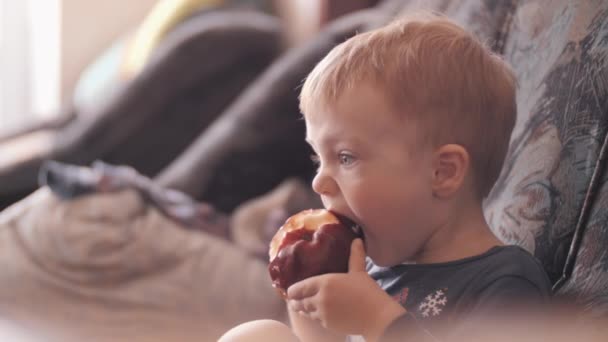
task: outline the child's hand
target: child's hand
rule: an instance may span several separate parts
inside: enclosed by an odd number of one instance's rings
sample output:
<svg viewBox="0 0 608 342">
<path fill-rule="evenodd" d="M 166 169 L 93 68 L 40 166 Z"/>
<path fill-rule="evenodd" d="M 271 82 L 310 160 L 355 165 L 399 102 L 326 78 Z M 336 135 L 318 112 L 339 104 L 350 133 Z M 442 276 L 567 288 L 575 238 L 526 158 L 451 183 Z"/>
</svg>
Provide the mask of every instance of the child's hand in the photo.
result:
<svg viewBox="0 0 608 342">
<path fill-rule="evenodd" d="M 344 334 L 363 335 L 369 342 L 377 339 L 388 325 L 397 317 L 405 313 L 405 309 L 384 291 L 377 284 L 367 273 L 365 269 L 365 252 L 361 239 L 357 239 L 352 242 L 349 263 L 349 272 L 345 274 L 326 274 L 306 279 L 289 287 L 287 292 L 288 304 L 292 310 L 312 319 L 320 321 L 321 325 L 330 330 Z"/>
</svg>

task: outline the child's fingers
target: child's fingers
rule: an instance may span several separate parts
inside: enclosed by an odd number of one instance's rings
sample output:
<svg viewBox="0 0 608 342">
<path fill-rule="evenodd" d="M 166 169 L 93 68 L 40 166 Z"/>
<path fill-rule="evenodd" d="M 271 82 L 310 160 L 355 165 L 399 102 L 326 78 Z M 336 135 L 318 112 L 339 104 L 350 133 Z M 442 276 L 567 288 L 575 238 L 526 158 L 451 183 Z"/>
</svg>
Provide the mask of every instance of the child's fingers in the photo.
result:
<svg viewBox="0 0 608 342">
<path fill-rule="evenodd" d="M 288 301 L 288 305 L 292 311 L 300 313 L 305 313 L 309 314 L 313 312 L 317 311 L 317 308 L 314 301 L 308 298 L 307 299 L 299 300 L 290 300 Z"/>
<path fill-rule="evenodd" d="M 303 280 L 292 285 L 287 289 L 287 298 L 291 300 L 299 300 L 313 296 L 318 292 L 319 288 L 318 284 L 318 280 L 319 276 L 313 277 Z"/>
<path fill-rule="evenodd" d="M 360 238 L 358 238 L 352 241 L 349 260 L 349 272 L 355 272 L 366 271 L 366 267 L 365 260 L 366 255 L 364 247 L 363 242 Z"/>
<path fill-rule="evenodd" d="M 319 311 L 315 310 L 315 311 L 308 312 L 302 311 L 298 311 L 297 314 L 303 317 L 305 317 L 311 320 L 320 322 L 323 327 L 324 325 L 320 315 Z"/>
</svg>

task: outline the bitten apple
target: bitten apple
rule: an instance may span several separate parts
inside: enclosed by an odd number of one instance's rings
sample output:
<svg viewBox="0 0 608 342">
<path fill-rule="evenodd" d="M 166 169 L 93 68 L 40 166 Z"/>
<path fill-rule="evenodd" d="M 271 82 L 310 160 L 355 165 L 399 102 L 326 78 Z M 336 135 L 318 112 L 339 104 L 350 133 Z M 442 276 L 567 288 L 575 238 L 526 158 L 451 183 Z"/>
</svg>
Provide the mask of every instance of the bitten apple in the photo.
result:
<svg viewBox="0 0 608 342">
<path fill-rule="evenodd" d="M 278 230 L 271 241 L 269 253 L 270 263 L 268 267 L 273 286 L 285 297 L 287 288 L 298 281 L 317 275 L 332 273 L 347 272 L 351 242 L 359 236 L 355 232 L 356 226 L 345 218 L 339 217 L 326 209 L 309 209 L 298 213 L 288 218 L 284 225 Z"/>
</svg>

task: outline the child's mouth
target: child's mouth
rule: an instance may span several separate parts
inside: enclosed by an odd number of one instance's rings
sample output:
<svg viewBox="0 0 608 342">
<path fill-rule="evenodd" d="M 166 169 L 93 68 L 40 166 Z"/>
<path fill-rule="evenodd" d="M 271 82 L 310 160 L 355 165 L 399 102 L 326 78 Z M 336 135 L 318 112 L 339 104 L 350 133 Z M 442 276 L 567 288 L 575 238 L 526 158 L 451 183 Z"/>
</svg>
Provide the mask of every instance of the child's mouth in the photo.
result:
<svg viewBox="0 0 608 342">
<path fill-rule="evenodd" d="M 351 228 L 356 235 L 360 238 L 364 240 L 365 240 L 365 237 L 364 232 L 361 225 L 346 216 L 336 212 L 332 211 L 333 214 L 337 216 L 340 221 L 345 225 Z"/>
</svg>

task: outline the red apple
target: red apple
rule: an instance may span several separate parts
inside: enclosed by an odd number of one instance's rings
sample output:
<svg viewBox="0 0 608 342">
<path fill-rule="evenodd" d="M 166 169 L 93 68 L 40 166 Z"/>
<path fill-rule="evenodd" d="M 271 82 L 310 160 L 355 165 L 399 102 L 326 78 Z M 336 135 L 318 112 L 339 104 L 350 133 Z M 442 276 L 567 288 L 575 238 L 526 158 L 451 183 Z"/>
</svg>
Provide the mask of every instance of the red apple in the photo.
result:
<svg viewBox="0 0 608 342">
<path fill-rule="evenodd" d="M 270 258 L 269 271 L 273 286 L 285 297 L 287 288 L 298 281 L 317 275 L 332 273 L 347 272 L 351 243 L 357 236 L 354 225 L 345 218 L 339 218 L 330 211 L 323 209 L 309 209 L 296 214 L 290 217 L 274 236 L 270 244 L 269 254 Z"/>
</svg>

